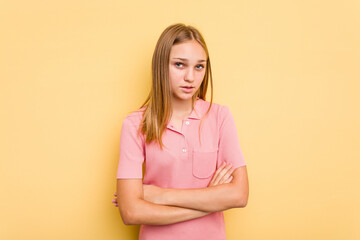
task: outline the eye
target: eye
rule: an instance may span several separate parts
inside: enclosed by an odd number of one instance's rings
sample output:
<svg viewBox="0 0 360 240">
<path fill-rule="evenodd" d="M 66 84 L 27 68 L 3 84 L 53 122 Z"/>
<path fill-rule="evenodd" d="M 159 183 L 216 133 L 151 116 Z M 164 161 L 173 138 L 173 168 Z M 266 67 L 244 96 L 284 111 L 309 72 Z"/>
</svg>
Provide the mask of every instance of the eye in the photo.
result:
<svg viewBox="0 0 360 240">
<path fill-rule="evenodd" d="M 200 64 L 195 67 L 198 69 L 203 69 L 204 67 L 204 65 Z"/>
<path fill-rule="evenodd" d="M 175 65 L 180 68 L 183 67 L 183 63 L 179 62 L 176 62 Z"/>
</svg>

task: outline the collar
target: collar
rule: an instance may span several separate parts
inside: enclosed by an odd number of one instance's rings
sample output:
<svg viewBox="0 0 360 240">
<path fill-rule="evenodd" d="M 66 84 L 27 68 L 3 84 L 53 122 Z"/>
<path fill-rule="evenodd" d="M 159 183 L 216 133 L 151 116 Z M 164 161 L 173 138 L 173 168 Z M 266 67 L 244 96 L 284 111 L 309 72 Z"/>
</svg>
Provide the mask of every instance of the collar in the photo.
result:
<svg viewBox="0 0 360 240">
<path fill-rule="evenodd" d="M 200 109 L 201 111 L 200 105 L 200 101 L 202 101 L 198 98 L 197 98 L 195 103 L 194 108 L 188 117 L 188 118 L 192 119 L 196 119 L 200 120 L 201 116 L 201 114 Z"/>
<path fill-rule="evenodd" d="M 197 97 L 194 107 L 194 108 L 190 114 L 186 119 L 195 119 L 200 120 L 202 116 L 201 107 L 201 101 L 204 101 L 198 97 Z M 172 128 L 172 124 L 171 126 L 170 122 L 167 126 L 168 128 Z"/>
</svg>

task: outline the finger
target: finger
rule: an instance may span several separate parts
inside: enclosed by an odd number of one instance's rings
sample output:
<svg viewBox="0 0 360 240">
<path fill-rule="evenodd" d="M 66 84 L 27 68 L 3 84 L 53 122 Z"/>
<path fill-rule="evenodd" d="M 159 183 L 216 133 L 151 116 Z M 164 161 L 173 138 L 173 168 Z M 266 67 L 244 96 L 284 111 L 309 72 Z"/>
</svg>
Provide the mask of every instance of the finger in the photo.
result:
<svg viewBox="0 0 360 240">
<path fill-rule="evenodd" d="M 215 180 L 219 173 L 226 165 L 226 164 L 227 163 L 223 162 L 216 171 L 211 180 L 209 184 L 209 186 L 212 186 Z"/>
<path fill-rule="evenodd" d="M 230 183 L 233 178 L 233 176 L 231 176 L 231 177 L 227 179 L 224 183 Z"/>
<path fill-rule="evenodd" d="M 223 183 L 231 176 L 235 169 L 233 167 L 231 168 L 227 171 L 223 177 L 219 182 L 219 184 L 222 184 Z"/>
<path fill-rule="evenodd" d="M 231 176 L 232 172 L 232 165 L 229 169 L 229 167 L 223 170 L 221 174 L 221 176 L 220 174 L 218 180 L 217 184 L 223 184 L 225 180 L 226 180 Z"/>
<path fill-rule="evenodd" d="M 225 160 L 219 167 L 216 171 L 211 180 L 209 186 L 212 186 L 215 180 L 218 176 L 218 175 L 226 165 L 226 164 Z"/>
<path fill-rule="evenodd" d="M 228 170 L 220 181 L 222 183 L 223 183 L 228 179 L 233 176 L 232 174 L 234 173 L 235 169 L 236 168 L 232 167 L 229 169 L 229 172 Z"/>
<path fill-rule="evenodd" d="M 222 179 L 219 183 L 220 184 L 227 183 L 232 182 L 230 181 L 234 178 L 233 177 L 231 174 L 230 176 L 228 175 Z"/>
<path fill-rule="evenodd" d="M 223 172 L 227 164 L 226 162 L 222 162 L 224 163 L 221 165 L 222 166 L 218 168 L 215 175 L 213 176 L 212 183 L 214 186 L 217 185 L 217 180 L 218 182 L 220 175 L 221 177 L 222 170 Z"/>
<path fill-rule="evenodd" d="M 231 163 L 227 164 L 223 169 L 221 169 L 217 175 L 217 176 L 214 181 L 214 185 L 220 184 L 219 183 L 220 181 L 226 173 L 231 167 Z"/>
<path fill-rule="evenodd" d="M 220 181 L 223 177 L 229 170 L 232 166 L 232 164 L 230 163 L 217 175 L 219 176 L 215 179 L 214 183 L 215 185 L 219 184 Z"/>
</svg>

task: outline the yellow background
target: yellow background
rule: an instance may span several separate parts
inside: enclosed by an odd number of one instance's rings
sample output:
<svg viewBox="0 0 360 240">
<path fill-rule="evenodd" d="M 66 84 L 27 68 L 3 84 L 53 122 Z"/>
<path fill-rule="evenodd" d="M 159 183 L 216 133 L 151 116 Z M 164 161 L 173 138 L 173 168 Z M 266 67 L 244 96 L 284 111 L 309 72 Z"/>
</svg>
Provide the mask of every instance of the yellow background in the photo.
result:
<svg viewBox="0 0 360 240">
<path fill-rule="evenodd" d="M 124 226 L 118 212 L 111 202 L 116 184 L 116 172 L 122 119 L 143 102 L 150 88 L 150 66 L 152 53 L 159 35 L 168 25 L 179 22 L 196 26 L 203 34 L 207 42 L 212 62 L 214 81 L 214 102 L 229 106 L 236 121 L 241 145 L 247 162 L 250 186 L 250 197 L 246 208 L 225 211 L 228 240 L 296 239 L 353 240 L 360 239 L 359 225 L 360 217 L 359 169 L 360 153 L 360 31 L 360 2 L 355 0 L 335 1 L 304 0 L 288 1 L 244 1 L 95 1 L 24 1 L 0 1 L 0 195 L 0 239 L 8 240 L 19 239 L 62 239 L 136 239 L 138 226 Z"/>
</svg>

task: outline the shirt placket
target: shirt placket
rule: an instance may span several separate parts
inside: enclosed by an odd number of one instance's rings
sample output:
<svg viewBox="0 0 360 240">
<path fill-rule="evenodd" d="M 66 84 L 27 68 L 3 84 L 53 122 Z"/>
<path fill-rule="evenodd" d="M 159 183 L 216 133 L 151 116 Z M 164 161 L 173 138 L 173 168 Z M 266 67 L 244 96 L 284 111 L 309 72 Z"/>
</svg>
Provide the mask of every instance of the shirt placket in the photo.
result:
<svg viewBox="0 0 360 240">
<path fill-rule="evenodd" d="M 189 145 L 187 139 L 186 134 L 188 131 L 191 123 L 189 119 L 185 119 L 182 123 L 182 132 L 181 132 L 174 128 L 174 126 L 170 124 L 168 127 L 168 128 L 181 135 L 181 137 L 179 149 L 180 152 L 179 153 L 180 159 L 185 160 L 187 160 L 189 157 Z"/>
</svg>

